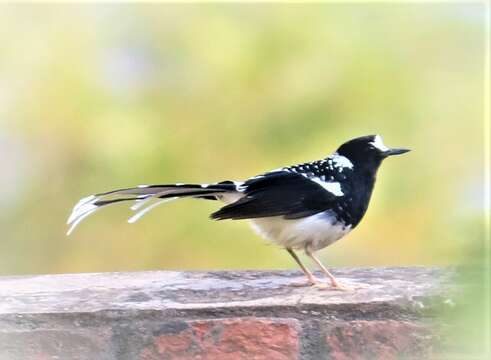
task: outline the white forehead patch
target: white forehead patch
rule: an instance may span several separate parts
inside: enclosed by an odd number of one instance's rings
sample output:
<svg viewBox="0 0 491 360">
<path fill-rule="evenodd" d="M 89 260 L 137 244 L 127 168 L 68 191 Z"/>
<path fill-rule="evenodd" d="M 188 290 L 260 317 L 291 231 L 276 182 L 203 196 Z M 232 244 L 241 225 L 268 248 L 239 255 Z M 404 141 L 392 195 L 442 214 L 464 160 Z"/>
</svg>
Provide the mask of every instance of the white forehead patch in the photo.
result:
<svg viewBox="0 0 491 360">
<path fill-rule="evenodd" d="M 373 147 L 378 149 L 383 152 L 387 151 L 390 149 L 384 145 L 382 138 L 380 135 L 376 135 L 374 141 L 370 142 L 370 143 Z"/>
</svg>

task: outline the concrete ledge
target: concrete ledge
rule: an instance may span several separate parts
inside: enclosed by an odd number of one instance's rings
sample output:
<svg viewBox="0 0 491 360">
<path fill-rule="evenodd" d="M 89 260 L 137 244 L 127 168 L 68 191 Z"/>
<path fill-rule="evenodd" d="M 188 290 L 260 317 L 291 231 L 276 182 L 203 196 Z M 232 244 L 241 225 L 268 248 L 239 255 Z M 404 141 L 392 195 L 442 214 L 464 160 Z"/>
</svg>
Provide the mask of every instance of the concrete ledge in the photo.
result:
<svg viewBox="0 0 491 360">
<path fill-rule="evenodd" d="M 410 268 L 384 268 L 338 269 L 333 271 L 338 279 L 358 289 L 349 292 L 293 286 L 304 280 L 302 274 L 296 271 L 184 272 L 159 271 L 127 273 L 105 273 L 4 277 L 0 278 L 0 359 L 14 360 L 19 359 L 223 359 L 329 359 L 432 358 L 438 351 L 439 334 L 435 329 L 435 316 L 441 308 L 451 306 L 454 289 L 452 271 L 433 268 L 414 267 Z"/>
</svg>

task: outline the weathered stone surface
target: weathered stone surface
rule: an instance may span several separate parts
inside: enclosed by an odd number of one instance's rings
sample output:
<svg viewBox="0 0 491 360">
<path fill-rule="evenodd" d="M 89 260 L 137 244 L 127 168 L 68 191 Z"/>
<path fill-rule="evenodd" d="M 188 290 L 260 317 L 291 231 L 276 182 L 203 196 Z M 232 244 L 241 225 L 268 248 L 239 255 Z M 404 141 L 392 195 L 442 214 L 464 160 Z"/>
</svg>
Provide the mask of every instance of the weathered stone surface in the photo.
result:
<svg viewBox="0 0 491 360">
<path fill-rule="evenodd" d="M 273 272 L 268 271 L 226 272 L 183 272 L 157 271 L 126 273 L 99 273 L 8 277 L 0 278 L 0 314 L 59 313 L 88 313 L 111 310 L 190 310 L 209 310 L 238 308 L 245 310 L 253 308 L 282 307 L 306 308 L 320 306 L 325 310 L 346 310 L 351 308 L 359 312 L 372 312 L 386 306 L 388 311 L 396 309 L 405 313 L 419 312 L 436 300 L 442 300 L 449 283 L 447 275 L 437 268 L 386 268 L 338 269 L 332 271 L 340 281 L 357 288 L 351 292 L 294 286 L 305 280 L 302 273 L 295 271 Z"/>
<path fill-rule="evenodd" d="M 302 274 L 296 271 L 182 272 L 157 271 L 129 273 L 82 274 L 0 277 L 0 360 L 35 359 L 90 359 L 94 360 L 165 359 L 303 359 L 351 359 L 394 358 L 401 354 L 410 359 L 412 350 L 420 359 L 430 353 L 433 340 L 438 338 L 433 331 L 434 315 L 440 308 L 450 306 L 456 289 L 452 281 L 452 271 L 433 268 L 414 267 L 410 268 L 373 268 L 332 270 L 339 280 L 355 288 L 353 292 L 294 286 L 304 280 Z"/>
<path fill-rule="evenodd" d="M 106 350 L 110 348 L 111 333 L 111 329 L 37 329 L 17 331 L 10 331 L 0 330 L 0 360 L 26 360 L 33 359 L 38 360 L 59 359 L 82 360 L 105 360 L 113 359 L 112 355 Z"/>
</svg>

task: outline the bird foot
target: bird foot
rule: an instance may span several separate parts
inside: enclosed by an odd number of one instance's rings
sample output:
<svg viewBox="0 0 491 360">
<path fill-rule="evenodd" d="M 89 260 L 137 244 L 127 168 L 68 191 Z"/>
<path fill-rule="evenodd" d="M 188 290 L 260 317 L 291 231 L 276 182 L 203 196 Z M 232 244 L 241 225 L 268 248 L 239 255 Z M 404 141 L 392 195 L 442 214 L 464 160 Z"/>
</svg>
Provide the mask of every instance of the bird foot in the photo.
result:
<svg viewBox="0 0 491 360">
<path fill-rule="evenodd" d="M 313 279 L 309 280 L 303 281 L 291 283 L 290 285 L 294 287 L 300 287 L 317 286 L 315 285 L 320 284 L 322 283 L 318 280 L 316 279 Z"/>
<path fill-rule="evenodd" d="M 317 279 L 318 278 L 313 278 L 313 279 L 302 281 L 291 283 L 290 286 L 295 287 L 310 287 L 322 290 L 330 290 L 339 291 L 352 292 L 358 289 L 364 288 L 368 288 L 370 286 L 366 284 L 358 284 L 360 283 L 348 285 L 344 283 L 339 282 L 335 282 L 327 283 Z"/>
<path fill-rule="evenodd" d="M 331 284 L 331 288 L 334 290 L 336 290 L 348 292 L 353 292 L 355 289 L 355 287 L 349 286 L 345 284 L 337 282 L 333 284 Z"/>
<path fill-rule="evenodd" d="M 356 289 L 352 287 L 339 282 L 331 283 L 325 283 L 321 282 L 323 283 L 317 283 L 313 285 L 312 286 L 312 287 L 323 290 L 329 290 L 340 291 L 351 292 L 355 290 Z"/>
<path fill-rule="evenodd" d="M 355 282 L 357 283 L 350 283 L 350 285 L 348 285 L 344 283 L 336 282 L 335 284 L 331 284 L 331 288 L 335 290 L 345 291 L 350 292 L 357 290 L 372 288 L 370 284 Z"/>
</svg>

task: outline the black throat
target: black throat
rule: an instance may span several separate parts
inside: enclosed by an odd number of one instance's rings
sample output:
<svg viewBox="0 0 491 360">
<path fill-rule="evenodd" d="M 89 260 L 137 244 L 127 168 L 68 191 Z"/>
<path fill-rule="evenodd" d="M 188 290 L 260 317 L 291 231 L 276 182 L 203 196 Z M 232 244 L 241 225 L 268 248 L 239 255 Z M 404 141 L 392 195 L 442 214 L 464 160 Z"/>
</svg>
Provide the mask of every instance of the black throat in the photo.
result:
<svg viewBox="0 0 491 360">
<path fill-rule="evenodd" d="M 357 161 L 357 159 L 350 159 L 353 163 L 353 171 L 347 176 L 343 182 L 343 191 L 345 192 L 345 196 L 339 200 L 340 204 L 338 216 L 343 220 L 346 225 L 350 225 L 354 229 L 359 223 L 365 214 L 368 208 L 370 200 L 376 180 L 377 172 L 382 160 L 374 159 L 374 161 Z"/>
</svg>

